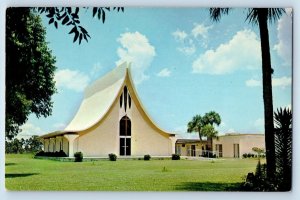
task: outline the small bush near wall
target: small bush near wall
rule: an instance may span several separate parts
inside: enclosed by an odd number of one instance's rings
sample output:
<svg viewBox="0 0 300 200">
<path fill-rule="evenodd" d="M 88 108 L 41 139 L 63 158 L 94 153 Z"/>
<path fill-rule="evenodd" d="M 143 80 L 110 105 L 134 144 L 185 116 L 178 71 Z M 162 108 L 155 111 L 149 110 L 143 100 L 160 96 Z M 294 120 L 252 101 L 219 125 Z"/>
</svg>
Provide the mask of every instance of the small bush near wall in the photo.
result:
<svg viewBox="0 0 300 200">
<path fill-rule="evenodd" d="M 144 155 L 144 160 L 150 160 L 151 158 L 152 157 L 148 154 L 146 155 Z"/>
<path fill-rule="evenodd" d="M 112 153 L 107 156 L 109 156 L 109 160 L 112 161 L 116 161 L 117 159 L 117 155 Z"/>
<path fill-rule="evenodd" d="M 172 154 L 172 160 L 180 160 L 180 155 L 176 154 Z"/>
<path fill-rule="evenodd" d="M 214 154 L 211 152 L 203 152 L 202 155 L 202 157 L 212 158 L 216 158 L 216 154 Z"/>
<path fill-rule="evenodd" d="M 75 162 L 82 162 L 83 158 L 83 156 L 82 152 L 76 152 L 75 154 L 74 152 Z"/>
<path fill-rule="evenodd" d="M 266 156 L 263 154 L 258 155 L 251 153 L 245 153 L 241 156 L 244 158 L 263 158 Z"/>
</svg>

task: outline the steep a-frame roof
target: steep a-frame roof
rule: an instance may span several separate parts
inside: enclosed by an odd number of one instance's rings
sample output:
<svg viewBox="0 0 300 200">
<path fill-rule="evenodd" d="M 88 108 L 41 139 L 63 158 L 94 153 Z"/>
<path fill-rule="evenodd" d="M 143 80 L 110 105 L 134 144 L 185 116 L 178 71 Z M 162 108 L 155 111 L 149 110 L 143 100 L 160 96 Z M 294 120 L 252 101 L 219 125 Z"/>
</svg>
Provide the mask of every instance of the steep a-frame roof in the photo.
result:
<svg viewBox="0 0 300 200">
<path fill-rule="evenodd" d="M 75 116 L 67 126 L 63 132 L 78 132 L 86 130 L 90 128 L 102 120 L 112 107 L 114 103 L 118 98 L 121 93 L 124 86 L 126 85 L 137 107 L 141 113 L 144 119 L 149 123 L 151 127 L 158 131 L 161 134 L 167 136 L 174 136 L 174 134 L 169 133 L 163 130 L 157 126 L 147 113 L 144 108 L 136 92 L 132 79 L 130 71 L 130 67 L 127 63 L 123 63 L 107 74 L 86 88 L 83 100 Z M 48 134 L 43 136 L 50 135 Z"/>
<path fill-rule="evenodd" d="M 96 81 L 85 89 L 84 98 L 76 114 L 72 120 L 65 129 L 65 131 L 70 132 L 77 132 L 85 130 L 91 127 L 101 120 L 109 110 L 113 104 L 118 95 L 121 88 L 125 80 L 127 64 L 123 62 L 123 64 L 117 67 L 113 70 L 101 78 Z"/>
</svg>

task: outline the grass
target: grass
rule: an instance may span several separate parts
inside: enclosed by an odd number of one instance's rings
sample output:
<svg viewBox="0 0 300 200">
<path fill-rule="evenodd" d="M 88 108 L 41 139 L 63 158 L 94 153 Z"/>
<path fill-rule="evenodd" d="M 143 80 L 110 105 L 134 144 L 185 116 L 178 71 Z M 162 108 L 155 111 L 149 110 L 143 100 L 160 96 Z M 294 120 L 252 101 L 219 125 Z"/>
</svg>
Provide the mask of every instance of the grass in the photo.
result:
<svg viewBox="0 0 300 200">
<path fill-rule="evenodd" d="M 39 190 L 48 191 L 53 190 L 57 191 L 61 190 L 72 191 L 76 190 L 91 191 L 225 191 L 236 191 L 248 172 L 254 171 L 257 163 L 257 159 L 228 159 L 211 161 L 207 160 L 152 160 L 148 161 L 140 160 L 118 160 L 114 162 L 106 160 L 87 162 L 63 162 L 50 160 L 34 159 L 33 155 L 25 154 L 7 154 L 5 168 L 5 183 L 8 190 L 27 190 L 32 191 Z"/>
</svg>

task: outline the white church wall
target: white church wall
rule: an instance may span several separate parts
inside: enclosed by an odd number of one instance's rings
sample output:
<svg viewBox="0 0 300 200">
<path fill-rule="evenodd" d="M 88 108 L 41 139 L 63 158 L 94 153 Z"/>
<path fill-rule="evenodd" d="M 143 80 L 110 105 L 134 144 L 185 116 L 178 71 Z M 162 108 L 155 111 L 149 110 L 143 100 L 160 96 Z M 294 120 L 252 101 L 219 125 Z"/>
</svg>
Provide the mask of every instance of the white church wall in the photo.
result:
<svg viewBox="0 0 300 200">
<path fill-rule="evenodd" d="M 119 156 L 119 150 L 120 146 L 119 142 L 119 121 L 121 117 L 120 115 L 125 115 L 124 108 L 120 108 L 119 98 L 117 98 L 112 108 L 106 117 L 102 121 L 98 123 L 93 127 L 85 131 L 79 133 L 80 137 L 77 138 L 74 143 L 74 152 L 81 151 L 85 157 L 107 157 L 109 153 L 114 153 Z M 174 151 L 172 148 L 172 140 L 168 137 L 162 135 L 155 130 L 149 124 L 141 114 L 133 101 L 131 102 L 131 108 L 127 108 L 127 113 L 130 118 L 131 122 L 131 156 L 142 156 L 146 154 L 149 154 L 153 156 L 167 156 L 171 155 Z"/>
<path fill-rule="evenodd" d="M 132 140 L 131 138 L 132 146 L 132 154 L 134 155 L 138 155 L 143 156 L 141 155 L 149 154 L 155 156 L 164 156 L 171 155 L 172 153 L 172 142 L 170 138 L 162 135 L 163 134 L 158 133 L 158 131 L 154 130 L 152 126 L 150 126 L 142 115 L 139 111 L 134 102 L 132 104 L 131 110 L 132 120 L 131 118 L 132 124 Z"/>
<path fill-rule="evenodd" d="M 82 132 L 80 132 L 80 136 L 75 140 L 75 151 L 79 151 L 83 152 L 83 155 L 87 157 L 96 157 L 103 156 L 107 157 L 109 153 L 114 153 L 118 155 L 119 153 L 119 134 L 118 113 L 118 105 L 116 102 L 112 109 L 104 119 L 103 121 L 99 122 L 93 127 Z"/>
</svg>

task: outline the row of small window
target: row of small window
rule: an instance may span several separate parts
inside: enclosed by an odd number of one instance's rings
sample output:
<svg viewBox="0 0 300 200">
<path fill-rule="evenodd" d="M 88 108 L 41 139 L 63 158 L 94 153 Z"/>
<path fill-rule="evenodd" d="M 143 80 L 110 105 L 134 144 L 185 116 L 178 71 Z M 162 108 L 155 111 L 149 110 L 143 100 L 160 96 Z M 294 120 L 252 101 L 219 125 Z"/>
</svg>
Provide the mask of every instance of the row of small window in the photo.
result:
<svg viewBox="0 0 300 200">
<path fill-rule="evenodd" d="M 60 142 L 60 148 L 58 149 L 63 150 L 63 144 L 64 143 Z M 56 148 L 56 143 L 53 143 L 52 151 L 53 149 L 53 152 Z M 49 152 L 50 149 L 50 144 L 48 142 L 47 148 Z M 45 143 L 44 146 L 45 148 Z"/>
</svg>

